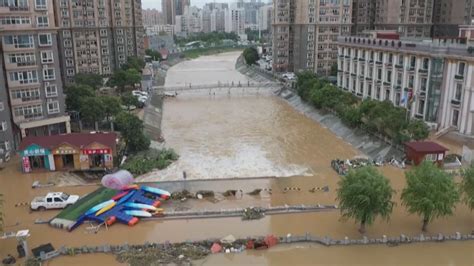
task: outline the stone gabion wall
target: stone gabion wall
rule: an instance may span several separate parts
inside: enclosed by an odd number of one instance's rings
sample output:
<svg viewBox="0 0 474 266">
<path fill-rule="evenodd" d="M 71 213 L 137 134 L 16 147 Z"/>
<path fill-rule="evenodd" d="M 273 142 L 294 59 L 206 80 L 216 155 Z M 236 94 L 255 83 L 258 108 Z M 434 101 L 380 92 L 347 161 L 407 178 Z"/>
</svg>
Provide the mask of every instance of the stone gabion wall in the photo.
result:
<svg viewBox="0 0 474 266">
<path fill-rule="evenodd" d="M 346 237 L 343 239 L 333 239 L 327 236 L 325 237 L 314 236 L 308 233 L 304 235 L 296 236 L 288 235 L 283 237 L 279 237 L 279 244 L 306 243 L 314 243 L 326 246 L 340 246 L 363 245 L 385 245 L 394 246 L 404 244 L 433 242 L 456 241 L 470 241 L 474 240 L 474 234 L 462 234 L 458 232 L 451 235 L 444 235 L 440 233 L 433 235 L 427 235 L 421 234 L 417 236 L 409 236 L 402 234 L 397 237 L 391 237 L 383 236 L 379 238 L 370 238 L 364 237 L 360 239 L 350 239 Z M 163 248 L 170 245 L 185 243 L 195 245 L 210 246 L 214 243 L 219 241 L 219 239 L 207 239 L 198 241 L 187 241 L 179 243 L 151 243 L 147 242 L 142 245 L 130 245 L 126 243 L 122 245 L 107 245 L 93 246 L 71 247 L 62 247 L 57 251 L 58 255 L 71 256 L 80 254 L 101 253 L 108 253 L 115 254 L 132 250 L 140 250 L 146 248 Z M 239 239 L 235 242 L 242 242 L 251 239 L 263 241 L 265 237 L 250 237 L 246 239 Z"/>
</svg>

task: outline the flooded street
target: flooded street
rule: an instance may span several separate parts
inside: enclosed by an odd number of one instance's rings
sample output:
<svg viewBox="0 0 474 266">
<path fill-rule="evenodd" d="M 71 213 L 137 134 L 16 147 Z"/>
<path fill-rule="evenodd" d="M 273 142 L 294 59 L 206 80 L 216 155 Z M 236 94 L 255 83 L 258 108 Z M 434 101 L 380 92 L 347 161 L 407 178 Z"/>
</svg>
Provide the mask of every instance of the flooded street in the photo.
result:
<svg viewBox="0 0 474 266">
<path fill-rule="evenodd" d="M 145 176 L 141 181 L 182 180 L 182 172 L 186 170 L 188 179 L 204 179 L 264 177 L 279 177 L 239 180 L 189 182 L 186 188 L 193 192 L 205 188 L 219 192 L 229 189 L 241 189 L 246 193 L 256 188 L 272 188 L 273 194 L 264 193 L 257 197 L 247 196 L 224 199 L 217 203 L 202 201 L 190 201 L 190 208 L 211 209 L 292 204 L 336 204 L 335 191 L 339 177 L 330 166 L 330 160 L 337 158 L 350 158 L 360 153 L 356 149 L 323 127 L 291 108 L 284 100 L 264 92 L 252 92 L 238 89 L 229 95 L 225 92 L 192 94 L 182 93 L 176 98 L 165 100 L 162 127 L 167 146 L 176 149 L 181 158 L 167 169 Z M 307 232 L 316 235 L 341 239 L 347 236 L 352 239 L 361 237 L 353 221 L 341 221 L 339 211 L 268 216 L 260 220 L 243 222 L 240 218 L 202 219 L 167 221 L 141 221 L 132 228 L 118 224 L 94 234 L 87 231 L 85 225 L 70 233 L 43 225 L 34 224 L 35 218 L 48 219 L 54 216 L 58 211 L 35 212 L 30 214 L 27 207 L 15 207 L 16 202 L 29 202 L 34 196 L 43 195 L 51 191 L 62 191 L 82 195 L 94 190 L 97 186 L 30 189 L 34 180 L 46 181 L 56 173 L 36 173 L 24 175 L 19 172 L 19 159 L 14 157 L 7 167 L 0 172 L 0 192 L 5 195 L 6 232 L 28 228 L 31 232 L 29 243 L 31 248 L 50 242 L 57 248 L 63 245 L 71 246 L 113 244 L 154 242 L 196 240 L 212 237 L 219 238 L 231 234 L 237 237 L 272 234 L 281 236 L 286 234 L 301 235 Z M 397 247 L 377 246 L 325 247 L 314 245 L 303 245 L 279 246 L 266 251 L 248 251 L 241 254 L 213 255 L 196 264 L 201 265 L 289 265 L 328 265 L 473 265 L 474 242 L 452 242 L 439 244 L 405 245 Z M 195 84 L 210 84 L 218 79 L 224 82 L 246 82 L 247 78 L 233 69 L 238 53 L 228 53 L 223 55 L 209 56 L 181 63 L 169 69 L 166 85 L 190 83 Z M 395 196 L 396 206 L 389 222 L 377 220 L 367 231 L 367 237 L 410 235 L 420 235 L 421 220 L 418 216 L 407 214 L 399 199 L 405 181 L 403 170 L 388 166 L 379 169 L 389 178 L 393 187 L 397 192 Z M 430 234 L 442 233 L 451 234 L 455 232 L 468 233 L 474 229 L 474 215 L 463 204 L 459 204 L 453 216 L 448 218 L 436 219 L 428 228 Z M 112 256 L 102 255 L 88 255 L 73 257 L 62 257 L 46 265 L 117 265 Z M 0 257 L 15 252 L 16 240 L 0 240 Z M 328 186 L 329 192 L 310 193 L 309 188 Z M 300 187 L 301 191 L 282 192 L 285 187 Z"/>
</svg>

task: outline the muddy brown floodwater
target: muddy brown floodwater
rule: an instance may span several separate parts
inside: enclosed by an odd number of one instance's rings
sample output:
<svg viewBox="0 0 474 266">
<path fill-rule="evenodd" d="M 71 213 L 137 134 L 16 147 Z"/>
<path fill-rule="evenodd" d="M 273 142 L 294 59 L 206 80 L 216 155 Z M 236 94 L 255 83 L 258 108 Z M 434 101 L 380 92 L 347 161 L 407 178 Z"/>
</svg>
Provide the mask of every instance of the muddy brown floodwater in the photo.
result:
<svg viewBox="0 0 474 266">
<path fill-rule="evenodd" d="M 258 181 L 258 185 L 273 189 L 273 195 L 265 194 L 258 198 L 228 199 L 216 204 L 201 202 L 195 204 L 200 208 L 243 207 L 251 205 L 314 204 L 336 204 L 335 191 L 339 178 L 329 165 L 333 158 L 349 158 L 359 154 L 357 150 L 329 131 L 293 109 L 281 99 L 265 93 L 241 92 L 192 95 L 183 94 L 174 99 L 166 100 L 164 106 L 163 129 L 167 146 L 175 148 L 181 156 L 180 160 L 168 169 L 145 177 L 150 180 L 169 180 L 181 178 L 182 171 L 186 171 L 190 179 L 234 177 L 279 176 L 279 178 Z M 331 212 L 268 216 L 258 221 L 242 222 L 239 218 L 163 221 L 142 221 L 132 228 L 118 224 L 94 234 L 87 231 L 85 225 L 70 233 L 43 225 L 33 224 L 36 218 L 47 219 L 53 217 L 58 211 L 28 213 L 27 207 L 14 207 L 15 203 L 29 201 L 35 196 L 44 194 L 50 191 L 61 191 L 82 195 L 96 189 L 96 186 L 31 189 L 33 180 L 47 181 L 55 173 L 36 173 L 24 175 L 19 172 L 19 158 L 14 158 L 0 174 L 0 190 L 5 196 L 6 231 L 13 231 L 27 228 L 31 230 L 30 247 L 50 242 L 56 247 L 64 245 L 71 246 L 132 243 L 196 240 L 212 237 L 223 237 L 229 234 L 239 237 L 270 234 L 283 235 L 289 234 L 300 235 L 306 232 L 320 236 L 361 238 L 353 221 L 342 222 L 337 211 Z M 245 252 L 241 254 L 211 256 L 197 264 L 224 265 L 279 264 L 388 265 L 473 265 L 473 241 L 435 244 L 409 245 L 392 248 L 381 246 L 324 247 L 313 245 L 294 245 L 277 247 L 263 252 Z M 368 228 L 367 237 L 410 235 L 420 234 L 421 220 L 417 215 L 409 215 L 401 205 L 399 198 L 405 183 L 403 170 L 390 167 L 379 168 L 390 180 L 397 193 L 394 198 L 397 203 L 389 223 L 378 220 Z M 195 78 L 197 82 L 208 83 L 209 75 L 203 75 L 210 62 L 219 62 L 211 68 L 222 79 L 241 79 L 241 75 L 231 68 L 238 54 L 231 53 L 212 57 L 206 57 L 174 66 L 170 71 L 170 79 L 179 82 L 178 75 L 185 75 L 186 79 Z M 465 234 L 474 229 L 474 216 L 465 206 L 459 203 L 452 217 L 438 219 L 429 225 L 429 233 L 451 234 L 457 231 Z M 65 257 L 52 261 L 48 265 L 116 265 L 111 255 L 88 255 L 71 258 Z M 15 254 L 15 239 L 0 240 L 0 257 L 10 253 Z M 252 182 L 242 179 L 240 187 L 247 192 L 253 189 Z M 309 188 L 327 186 L 331 189 L 327 192 L 309 193 Z M 209 189 L 220 191 L 219 182 L 209 182 Z M 301 187 L 301 191 L 282 192 L 284 187 Z M 215 67 L 221 67 L 223 71 L 217 71 Z M 199 75 L 206 79 L 199 81 Z"/>
</svg>

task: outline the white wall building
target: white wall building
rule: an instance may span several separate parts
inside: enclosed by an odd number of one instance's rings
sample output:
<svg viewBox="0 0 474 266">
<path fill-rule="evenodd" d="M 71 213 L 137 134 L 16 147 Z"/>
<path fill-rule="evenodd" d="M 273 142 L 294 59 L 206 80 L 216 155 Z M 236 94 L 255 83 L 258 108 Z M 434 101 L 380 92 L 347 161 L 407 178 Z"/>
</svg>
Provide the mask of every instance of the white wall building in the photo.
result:
<svg viewBox="0 0 474 266">
<path fill-rule="evenodd" d="M 225 31 L 228 32 L 234 32 L 238 34 L 239 35 L 244 35 L 245 33 L 245 22 L 244 9 L 242 8 L 238 8 L 232 7 L 226 10 L 225 19 Z"/>
<path fill-rule="evenodd" d="M 258 11 L 258 16 L 257 20 L 259 29 L 263 31 L 270 30 L 271 30 L 272 24 L 272 18 L 273 6 L 271 5 L 266 5 L 261 7 L 260 7 Z"/>
<path fill-rule="evenodd" d="M 338 37 L 338 86 L 362 98 L 391 101 L 394 105 L 407 108 L 411 117 L 425 120 L 434 129 L 438 131 L 453 129 L 466 136 L 474 137 L 474 55 L 469 53 L 467 45 L 448 40 L 447 43 L 436 41 L 396 40 L 358 37 Z"/>
</svg>

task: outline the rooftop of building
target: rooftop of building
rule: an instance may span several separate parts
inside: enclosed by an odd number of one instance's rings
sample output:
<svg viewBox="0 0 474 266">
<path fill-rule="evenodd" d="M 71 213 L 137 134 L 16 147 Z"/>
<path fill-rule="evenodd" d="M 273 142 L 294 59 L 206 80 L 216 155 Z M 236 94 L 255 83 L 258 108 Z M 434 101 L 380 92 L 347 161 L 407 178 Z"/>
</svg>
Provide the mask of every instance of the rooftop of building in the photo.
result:
<svg viewBox="0 0 474 266">
<path fill-rule="evenodd" d="M 99 143 L 108 147 L 114 148 L 116 144 L 117 134 L 113 133 L 92 132 L 90 133 L 78 133 L 64 134 L 48 136 L 30 136 L 23 139 L 19 147 L 19 150 L 23 150 L 31 145 L 35 144 L 44 148 L 51 149 L 63 144 L 68 144 L 76 147 L 80 149 L 85 147 L 93 143 Z"/>
<path fill-rule="evenodd" d="M 399 36 L 388 32 L 384 32 L 376 35 L 350 36 L 340 36 L 336 39 L 338 43 L 356 47 L 361 47 L 384 50 L 412 53 L 422 53 L 433 56 L 440 55 L 454 57 L 465 60 L 468 59 L 474 60 L 474 48 L 470 46 L 466 39 L 467 38 L 443 38 L 431 39 L 409 38 L 399 38 Z"/>
<path fill-rule="evenodd" d="M 405 143 L 405 146 L 417 152 L 422 153 L 431 153 L 444 152 L 448 150 L 447 148 L 435 142 L 431 141 L 416 141 L 412 142 L 409 142 Z"/>
</svg>

